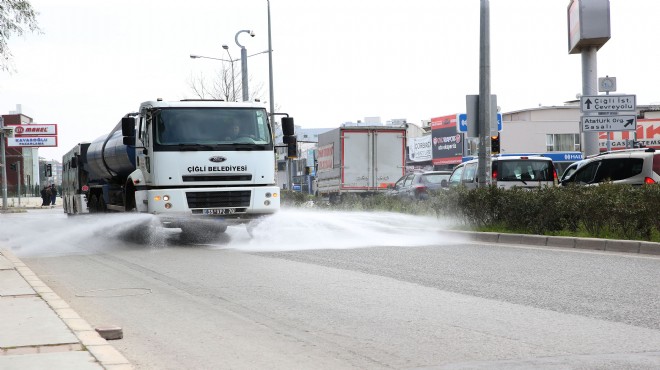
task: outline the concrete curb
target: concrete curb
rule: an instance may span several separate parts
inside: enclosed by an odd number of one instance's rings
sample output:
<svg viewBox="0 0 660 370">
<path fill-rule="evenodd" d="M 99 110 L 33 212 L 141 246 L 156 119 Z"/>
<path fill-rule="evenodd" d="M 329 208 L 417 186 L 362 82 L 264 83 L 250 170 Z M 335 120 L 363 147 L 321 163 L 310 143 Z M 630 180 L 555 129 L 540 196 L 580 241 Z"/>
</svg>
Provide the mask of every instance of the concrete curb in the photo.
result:
<svg viewBox="0 0 660 370">
<path fill-rule="evenodd" d="M 449 234 L 460 235 L 470 238 L 472 241 L 539 246 L 580 249 L 642 254 L 660 255 L 660 243 L 643 241 L 589 238 L 554 236 L 519 234 L 484 232 L 458 231 L 451 230 Z"/>
<path fill-rule="evenodd" d="M 19 259 L 7 249 L 0 249 L 1 254 L 14 265 L 15 269 L 37 294 L 57 315 L 79 340 L 84 350 L 88 351 L 98 362 L 104 369 L 133 369 L 133 367 L 127 359 L 104 339 L 62 299 L 44 283 Z"/>
</svg>

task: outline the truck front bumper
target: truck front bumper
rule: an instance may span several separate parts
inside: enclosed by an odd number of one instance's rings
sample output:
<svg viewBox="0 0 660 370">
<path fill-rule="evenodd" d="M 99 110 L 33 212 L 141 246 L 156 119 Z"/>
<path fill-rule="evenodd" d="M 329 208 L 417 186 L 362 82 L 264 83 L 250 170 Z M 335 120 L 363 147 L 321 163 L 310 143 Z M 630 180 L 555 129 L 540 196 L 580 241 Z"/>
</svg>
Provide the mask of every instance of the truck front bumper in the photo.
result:
<svg viewBox="0 0 660 370">
<path fill-rule="evenodd" d="M 225 220 L 229 223 L 236 222 L 247 222 L 252 219 L 277 212 L 280 207 L 280 189 L 276 186 L 260 186 L 258 187 L 194 188 L 157 189 L 144 191 L 139 194 L 146 212 L 157 215 L 167 219 L 187 218 L 192 217 Z"/>
</svg>

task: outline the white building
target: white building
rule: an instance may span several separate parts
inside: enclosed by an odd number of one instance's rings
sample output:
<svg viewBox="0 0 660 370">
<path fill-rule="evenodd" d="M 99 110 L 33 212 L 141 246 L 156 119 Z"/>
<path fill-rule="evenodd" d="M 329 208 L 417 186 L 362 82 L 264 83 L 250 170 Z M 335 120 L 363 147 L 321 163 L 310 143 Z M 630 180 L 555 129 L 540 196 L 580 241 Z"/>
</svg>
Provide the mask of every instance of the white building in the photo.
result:
<svg viewBox="0 0 660 370">
<path fill-rule="evenodd" d="M 503 127 L 500 137 L 500 145 L 501 153 L 519 153 L 565 151 L 581 151 L 579 126 L 582 113 L 580 111 L 579 101 L 571 101 L 562 106 L 539 107 L 505 113 L 502 114 Z M 660 105 L 645 105 L 637 107 L 637 129 L 633 131 L 627 131 L 603 132 L 599 133 L 599 146 L 602 152 L 608 149 L 608 140 L 610 150 L 622 149 L 640 144 L 649 147 L 660 149 Z"/>
</svg>

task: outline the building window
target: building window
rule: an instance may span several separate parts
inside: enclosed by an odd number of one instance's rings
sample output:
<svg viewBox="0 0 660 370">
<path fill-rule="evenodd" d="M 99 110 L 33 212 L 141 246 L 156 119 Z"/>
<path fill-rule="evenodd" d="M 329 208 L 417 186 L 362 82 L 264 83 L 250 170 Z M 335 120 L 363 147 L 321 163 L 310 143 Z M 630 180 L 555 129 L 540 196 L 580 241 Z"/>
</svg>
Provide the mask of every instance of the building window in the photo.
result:
<svg viewBox="0 0 660 370">
<path fill-rule="evenodd" d="M 580 134 L 546 134 L 546 151 L 550 152 L 557 151 L 580 151 Z"/>
</svg>

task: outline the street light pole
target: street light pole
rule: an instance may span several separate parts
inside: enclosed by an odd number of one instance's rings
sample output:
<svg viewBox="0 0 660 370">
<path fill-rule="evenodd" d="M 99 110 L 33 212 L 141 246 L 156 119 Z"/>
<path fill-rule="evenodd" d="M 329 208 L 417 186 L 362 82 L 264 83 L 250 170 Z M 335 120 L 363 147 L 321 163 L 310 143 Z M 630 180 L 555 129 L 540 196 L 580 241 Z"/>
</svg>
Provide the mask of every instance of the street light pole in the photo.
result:
<svg viewBox="0 0 660 370">
<path fill-rule="evenodd" d="M 247 54 L 247 51 L 245 47 L 241 45 L 238 41 L 238 36 L 242 33 L 248 33 L 252 37 L 254 37 L 254 32 L 247 30 L 242 30 L 237 32 L 235 36 L 235 42 L 241 49 L 241 65 L 242 81 L 242 85 L 243 101 L 249 101 L 248 82 Z"/>
<path fill-rule="evenodd" d="M 234 62 L 235 61 L 231 56 L 228 49 L 228 45 L 224 44 L 223 43 L 222 48 L 226 50 L 228 55 L 231 62 L 232 80 L 232 91 L 233 101 L 236 102 L 236 98 L 235 81 Z"/>
<path fill-rule="evenodd" d="M 18 204 L 20 208 L 21 202 L 21 184 L 22 180 L 21 175 L 21 161 L 17 161 L 16 163 L 17 177 L 18 201 Z"/>
<path fill-rule="evenodd" d="M 8 209 L 7 202 L 7 182 L 6 165 L 5 142 L 4 124 L 4 120 L 2 116 L 0 116 L 0 150 L 1 154 L 2 176 L 2 210 L 6 211 Z"/>
<path fill-rule="evenodd" d="M 271 124 L 274 128 L 275 123 L 274 116 L 274 97 L 273 74 L 272 55 L 273 47 L 272 49 L 271 28 L 270 3 L 269 0 L 267 0 L 268 18 L 268 43 L 269 65 L 269 96 L 270 118 Z"/>
</svg>

